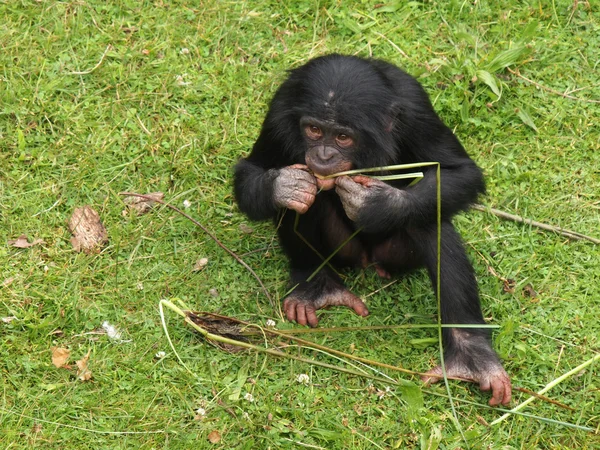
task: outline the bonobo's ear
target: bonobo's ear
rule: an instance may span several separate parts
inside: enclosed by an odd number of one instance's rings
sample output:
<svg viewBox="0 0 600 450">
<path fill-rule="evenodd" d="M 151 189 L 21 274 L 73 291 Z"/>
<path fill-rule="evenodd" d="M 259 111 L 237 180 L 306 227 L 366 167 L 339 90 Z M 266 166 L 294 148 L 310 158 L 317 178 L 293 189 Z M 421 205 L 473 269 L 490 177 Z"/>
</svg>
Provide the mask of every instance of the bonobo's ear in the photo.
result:
<svg viewBox="0 0 600 450">
<path fill-rule="evenodd" d="M 394 101 L 389 107 L 386 116 L 386 128 L 385 128 L 387 132 L 392 132 L 398 120 L 398 116 L 402 113 L 402 107 L 400 101 Z"/>
</svg>

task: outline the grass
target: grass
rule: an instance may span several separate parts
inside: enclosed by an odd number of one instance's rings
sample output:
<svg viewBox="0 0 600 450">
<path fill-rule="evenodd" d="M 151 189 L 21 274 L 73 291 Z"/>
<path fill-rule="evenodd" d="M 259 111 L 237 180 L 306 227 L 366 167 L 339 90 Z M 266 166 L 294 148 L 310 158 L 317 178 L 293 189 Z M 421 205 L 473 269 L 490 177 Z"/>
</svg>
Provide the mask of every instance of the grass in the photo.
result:
<svg viewBox="0 0 600 450">
<path fill-rule="evenodd" d="M 230 167 L 251 148 L 270 97 L 288 69 L 329 51 L 379 57 L 398 64 L 420 79 L 440 112 L 487 175 L 488 191 L 484 204 L 598 237 L 600 218 L 600 164 L 598 54 L 600 43 L 600 14 L 596 5 L 570 1 L 388 2 L 182 2 L 18 1 L 0 2 L 0 318 L 15 317 L 10 323 L 0 322 L 0 447 L 5 448 L 420 448 L 598 448 L 599 435 L 518 415 L 488 428 L 503 413 L 485 407 L 487 396 L 465 383 L 450 383 L 463 439 L 451 413 L 442 385 L 420 390 L 421 401 L 395 387 L 303 363 L 251 353 L 228 354 L 201 341 L 175 316 L 168 316 L 171 339 L 191 374 L 176 360 L 161 329 L 158 300 L 179 297 L 196 309 L 218 312 L 261 324 L 272 318 L 279 327 L 290 328 L 270 306 L 251 275 L 190 222 L 162 207 L 142 216 L 125 213 L 119 191 L 164 192 L 168 201 L 192 214 L 256 270 L 275 299 L 286 291 L 287 269 L 271 224 L 250 224 L 233 203 Z M 475 263 L 486 319 L 502 326 L 494 341 L 516 386 L 535 391 L 597 354 L 600 346 L 600 248 L 472 211 L 455 219 Z M 322 327 L 435 322 L 436 304 L 427 277 L 420 272 L 368 297 L 369 319 L 361 319 L 342 309 L 321 312 Z M 428 370 L 438 359 L 434 329 L 322 334 L 312 338 L 321 344 L 418 371 Z M 537 399 L 523 411 L 554 420 L 598 429 L 600 413 L 599 369 L 596 363 L 545 394 L 573 410 Z M 75 207 L 90 204 L 101 214 L 111 242 L 100 254 L 77 254 L 72 250 L 66 223 Z M 90 351 L 91 382 L 78 381 L 75 371 L 51 365 L 51 347 L 69 347 L 72 365 Z M 369 271 L 350 277 L 349 286 L 363 298 L 386 284 Z M 28 249 L 12 248 L 7 242 L 24 233 L 45 243 Z M 105 320 L 121 329 L 124 341 L 115 341 L 98 331 Z M 342 365 L 334 359 L 298 346 L 297 355 Z M 515 280 L 514 292 L 504 293 L 502 278 Z M 206 256 L 209 264 L 200 272 L 193 271 L 196 261 Z M 540 294 L 533 298 L 522 294 L 528 282 Z M 310 376 L 307 384 L 296 381 L 301 373 Z M 540 88 L 525 79 L 576 99 Z M 515 403 L 530 396 L 517 392 Z"/>
</svg>

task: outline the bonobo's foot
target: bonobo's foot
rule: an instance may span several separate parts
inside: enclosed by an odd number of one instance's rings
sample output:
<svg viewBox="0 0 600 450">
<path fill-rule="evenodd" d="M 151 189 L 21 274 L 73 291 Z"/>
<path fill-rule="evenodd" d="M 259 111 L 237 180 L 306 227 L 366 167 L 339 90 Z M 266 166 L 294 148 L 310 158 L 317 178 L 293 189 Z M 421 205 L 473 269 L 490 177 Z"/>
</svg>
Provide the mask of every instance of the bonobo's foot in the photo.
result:
<svg viewBox="0 0 600 450">
<path fill-rule="evenodd" d="M 376 272 L 379 277 L 386 279 L 391 279 L 391 274 L 377 263 L 373 263 L 369 257 L 368 253 L 366 251 L 361 254 L 361 268 L 366 269 L 372 265 Z"/>
<path fill-rule="evenodd" d="M 345 289 L 340 289 L 326 293 L 322 293 L 317 299 L 308 299 L 304 298 L 299 294 L 292 293 L 283 301 L 283 308 L 288 320 L 297 322 L 302 325 L 308 325 L 314 328 L 318 323 L 318 319 L 316 314 L 316 310 L 325 308 L 329 306 L 345 306 L 354 310 L 356 314 L 366 317 L 369 313 L 367 308 L 360 298 Z"/>
<path fill-rule="evenodd" d="M 445 351 L 445 365 L 447 377 L 458 377 L 478 383 L 482 391 L 492 391 L 492 397 L 489 402 L 490 406 L 505 405 L 510 404 L 512 392 L 511 382 L 506 372 L 503 368 L 497 356 L 489 344 L 486 337 L 472 334 L 452 328 L 452 335 L 459 338 L 454 341 L 453 348 Z M 426 373 L 430 376 L 423 376 L 422 380 L 427 384 L 434 383 L 443 379 L 442 366 L 437 366 Z"/>
</svg>

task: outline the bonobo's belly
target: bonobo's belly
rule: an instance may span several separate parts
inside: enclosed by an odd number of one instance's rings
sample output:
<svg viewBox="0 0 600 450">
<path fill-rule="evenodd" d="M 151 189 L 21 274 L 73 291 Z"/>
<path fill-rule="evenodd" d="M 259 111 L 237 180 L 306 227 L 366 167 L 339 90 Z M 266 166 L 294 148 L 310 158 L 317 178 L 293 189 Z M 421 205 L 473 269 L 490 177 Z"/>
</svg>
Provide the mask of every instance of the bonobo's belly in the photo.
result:
<svg viewBox="0 0 600 450">
<path fill-rule="evenodd" d="M 412 240 L 404 230 L 399 230 L 388 236 L 371 235 L 361 232 L 340 248 L 331 261 L 338 267 L 356 267 L 365 268 L 372 265 L 378 268 L 383 268 L 390 273 L 402 273 L 422 266 L 422 260 Z M 344 219 L 336 215 L 332 215 L 327 223 L 322 224 L 323 241 L 328 243 L 330 247 L 326 251 L 323 257 L 327 257 L 342 245 L 356 230 Z"/>
</svg>

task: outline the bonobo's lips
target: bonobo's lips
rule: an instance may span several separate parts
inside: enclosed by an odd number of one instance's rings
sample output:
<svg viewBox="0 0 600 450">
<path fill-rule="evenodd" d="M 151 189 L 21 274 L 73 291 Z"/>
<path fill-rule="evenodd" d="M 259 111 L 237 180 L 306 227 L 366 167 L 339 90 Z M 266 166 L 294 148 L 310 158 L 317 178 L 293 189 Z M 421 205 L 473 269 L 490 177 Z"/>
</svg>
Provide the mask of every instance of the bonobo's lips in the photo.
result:
<svg viewBox="0 0 600 450">
<path fill-rule="evenodd" d="M 347 161 L 340 161 L 336 163 L 332 164 L 321 164 L 315 161 L 308 155 L 306 155 L 305 162 L 309 169 L 318 177 L 326 177 L 333 174 L 353 169 L 352 168 L 352 164 Z"/>
</svg>

